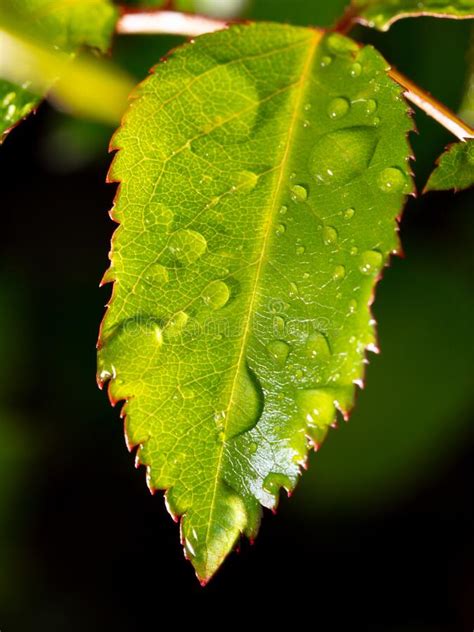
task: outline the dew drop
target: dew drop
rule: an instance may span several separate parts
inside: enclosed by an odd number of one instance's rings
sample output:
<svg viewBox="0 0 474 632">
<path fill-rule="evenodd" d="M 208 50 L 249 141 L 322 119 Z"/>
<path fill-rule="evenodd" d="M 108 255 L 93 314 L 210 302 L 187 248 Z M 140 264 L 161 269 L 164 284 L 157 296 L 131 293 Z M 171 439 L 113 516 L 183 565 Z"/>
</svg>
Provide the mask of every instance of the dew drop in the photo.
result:
<svg viewBox="0 0 474 632">
<path fill-rule="evenodd" d="M 299 391 L 296 396 L 296 400 L 300 414 L 306 423 L 311 427 L 321 427 L 328 426 L 333 422 L 335 415 L 335 408 L 332 394 L 328 391 L 324 389 L 309 389 L 307 390 Z"/>
<path fill-rule="evenodd" d="M 256 443 L 254 442 L 253 442 L 249 444 L 249 450 L 250 454 L 255 454 L 257 451 L 258 447 Z"/>
<path fill-rule="evenodd" d="M 289 353 L 290 349 L 289 345 L 285 342 L 281 340 L 275 340 L 270 342 L 267 346 L 267 350 L 270 355 L 276 364 L 280 367 L 284 367 L 286 363 Z"/>
<path fill-rule="evenodd" d="M 307 111 L 311 110 L 311 103 L 306 103 L 304 107 L 304 111 L 309 112 Z"/>
<path fill-rule="evenodd" d="M 322 235 L 323 243 L 328 246 L 333 244 L 337 242 L 338 237 L 338 233 L 336 229 L 334 227 L 330 226 L 324 226 L 323 230 L 322 231 Z"/>
<path fill-rule="evenodd" d="M 258 175 L 250 171 L 244 170 L 238 174 L 236 181 L 236 186 L 241 192 L 248 193 L 252 191 L 256 187 L 259 178 Z"/>
<path fill-rule="evenodd" d="M 169 249 L 173 256 L 180 262 L 185 265 L 193 263 L 203 255 L 207 247 L 207 242 L 203 235 L 196 231 L 184 229 L 185 230 L 178 230 L 171 235 L 169 242 Z"/>
<path fill-rule="evenodd" d="M 359 251 L 357 247 L 353 246 L 350 250 L 350 254 L 353 256 L 357 255 Z"/>
<path fill-rule="evenodd" d="M 317 359 L 328 358 L 331 354 L 328 342 L 325 336 L 318 332 L 309 335 L 306 342 L 305 347 L 305 351 L 307 356 L 313 359 Z"/>
<path fill-rule="evenodd" d="M 276 336 L 280 336 L 284 335 L 285 331 L 285 320 L 280 316 L 275 316 L 273 319 L 272 327 L 274 335 Z"/>
<path fill-rule="evenodd" d="M 288 491 L 292 490 L 292 486 L 290 478 L 286 475 L 281 473 L 277 473 L 271 472 L 265 478 L 263 482 L 263 489 L 268 493 L 274 495 L 278 494 L 281 487 L 282 487 Z"/>
<path fill-rule="evenodd" d="M 377 102 L 373 99 L 368 99 L 365 103 L 365 111 L 367 115 L 371 115 L 375 113 L 378 107 L 378 106 Z"/>
<path fill-rule="evenodd" d="M 297 255 L 301 255 L 305 253 L 305 247 L 301 245 L 300 245 L 296 247 L 296 253 Z"/>
<path fill-rule="evenodd" d="M 2 105 L 6 107 L 10 105 L 14 100 L 16 96 L 16 93 L 14 92 L 10 92 L 6 94 L 2 101 Z"/>
<path fill-rule="evenodd" d="M 404 190 L 406 183 L 406 176 L 399 168 L 393 167 L 385 168 L 379 175 L 378 180 L 378 185 L 381 190 L 386 193 L 397 193 Z"/>
<path fill-rule="evenodd" d="M 303 370 L 299 368 L 294 371 L 294 376 L 297 381 L 301 380 L 302 379 L 304 375 Z"/>
<path fill-rule="evenodd" d="M 307 199 L 308 195 L 308 193 L 307 188 L 301 185 L 294 185 L 290 188 L 292 200 L 295 202 L 303 202 Z"/>
<path fill-rule="evenodd" d="M 224 281 L 218 280 L 210 283 L 203 292 L 203 299 L 206 304 L 215 310 L 219 309 L 226 305 L 230 297 L 230 290 L 227 284 Z"/>
<path fill-rule="evenodd" d="M 379 271 L 382 266 L 383 260 L 383 256 L 379 251 L 373 250 L 368 250 L 361 255 L 359 268 L 362 273 L 366 275 L 374 275 Z"/>
<path fill-rule="evenodd" d="M 288 207 L 286 205 L 282 205 L 279 212 L 280 212 L 281 215 L 285 215 L 287 213 L 288 209 Z"/>
<path fill-rule="evenodd" d="M 275 231 L 278 236 L 279 236 L 283 235 L 286 231 L 286 227 L 284 224 L 280 223 L 281 224 L 278 224 Z"/>
<path fill-rule="evenodd" d="M 358 52 L 358 46 L 356 42 L 338 33 L 333 33 L 327 37 L 326 43 L 329 50 L 335 55 L 344 56 L 352 52 Z"/>
<path fill-rule="evenodd" d="M 356 312 L 358 305 L 357 301 L 355 299 L 351 299 L 349 302 L 349 313 L 352 314 Z"/>
<path fill-rule="evenodd" d="M 362 67 L 360 63 L 356 62 L 351 65 L 351 66 L 349 70 L 349 74 L 352 78 L 356 78 L 360 76 L 362 71 Z"/>
<path fill-rule="evenodd" d="M 336 281 L 341 280 L 345 277 L 346 273 L 346 268 L 342 265 L 337 265 L 333 273 L 333 279 Z"/>
<path fill-rule="evenodd" d="M 308 166 L 309 170 L 316 182 L 320 185 L 341 185 L 349 182 L 362 174 L 367 168 L 374 153 L 378 140 L 375 130 L 371 127 L 353 127 L 355 128 L 337 130 L 323 135 L 316 142 L 311 153 Z"/>
<path fill-rule="evenodd" d="M 180 336 L 187 325 L 189 318 L 187 313 L 183 311 L 179 311 L 170 319 L 165 328 L 164 333 L 166 338 L 174 338 Z"/>
<path fill-rule="evenodd" d="M 326 55 L 321 58 L 320 65 L 323 68 L 327 67 L 332 63 L 333 59 L 331 56 Z"/>
<path fill-rule="evenodd" d="M 333 99 L 332 99 L 328 106 L 327 111 L 329 118 L 334 119 L 338 119 L 343 117 L 349 112 L 350 108 L 350 104 L 348 100 L 343 97 L 338 97 Z"/>
<path fill-rule="evenodd" d="M 147 273 L 145 278 L 148 283 L 156 285 L 163 286 L 169 281 L 169 274 L 167 269 L 163 265 L 156 263 L 158 264 L 153 264 Z"/>
<path fill-rule="evenodd" d="M 374 127 L 378 127 L 380 124 L 381 120 L 377 115 L 373 120 L 373 125 Z"/>
<path fill-rule="evenodd" d="M 344 211 L 344 218 L 347 220 L 351 220 L 355 213 L 355 210 L 352 208 L 349 208 Z"/>
</svg>

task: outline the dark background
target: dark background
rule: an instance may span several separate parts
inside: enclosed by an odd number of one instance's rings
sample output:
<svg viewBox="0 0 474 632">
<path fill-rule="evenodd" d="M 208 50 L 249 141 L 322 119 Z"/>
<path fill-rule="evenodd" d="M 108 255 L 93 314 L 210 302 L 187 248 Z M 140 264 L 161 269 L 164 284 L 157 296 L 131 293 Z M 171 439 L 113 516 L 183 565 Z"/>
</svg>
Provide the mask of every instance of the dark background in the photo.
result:
<svg viewBox="0 0 474 632">
<path fill-rule="evenodd" d="M 108 161 L 106 146 L 111 130 L 92 123 L 74 120 L 43 105 L 37 114 L 15 129 L 0 150 L 1 197 L 0 322 L 0 627 L 2 632 L 163 629 L 172 625 L 271 625 L 286 616 L 294 628 L 394 630 L 471 630 L 474 626 L 474 399 L 472 379 L 474 192 L 433 194 L 408 203 L 401 229 L 406 258 L 393 261 L 377 291 L 376 309 L 382 355 L 371 357 L 366 384 L 350 423 L 332 431 L 291 498 L 282 498 L 277 517 L 267 512 L 255 546 L 243 541 L 239 555 L 233 553 L 213 581 L 202 590 L 182 555 L 177 528 L 166 513 L 160 494 L 152 498 L 145 485 L 144 470 L 133 470 L 133 457 L 125 449 L 121 422 L 95 384 L 95 341 L 110 287 L 99 289 L 113 226 L 108 217 L 115 186 L 104 184 Z M 470 23 L 419 18 L 396 24 L 389 34 L 376 34 L 359 27 L 353 36 L 375 43 L 393 64 L 454 109 L 459 105 L 463 92 Z M 312 4 L 305 0 L 259 0 L 248 11 L 254 17 L 310 24 L 330 24 L 345 2 L 333 0 Z M 139 80 L 162 55 L 181 40 L 162 37 L 134 37 L 115 41 L 114 57 Z M 415 115 L 420 134 L 411 138 L 419 162 L 415 167 L 420 187 L 450 136 L 421 114 Z"/>
</svg>

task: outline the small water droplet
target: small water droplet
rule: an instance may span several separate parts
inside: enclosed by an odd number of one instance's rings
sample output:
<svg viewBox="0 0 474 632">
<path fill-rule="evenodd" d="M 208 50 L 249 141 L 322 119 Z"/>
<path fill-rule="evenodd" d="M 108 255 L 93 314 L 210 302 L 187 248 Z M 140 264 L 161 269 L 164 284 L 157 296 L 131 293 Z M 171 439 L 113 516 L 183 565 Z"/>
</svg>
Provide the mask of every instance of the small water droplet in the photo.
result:
<svg viewBox="0 0 474 632">
<path fill-rule="evenodd" d="M 321 427 L 328 426 L 333 422 L 335 415 L 334 399 L 332 393 L 324 389 L 310 389 L 299 391 L 296 396 L 297 403 L 300 414 L 308 425 L 314 427 Z"/>
<path fill-rule="evenodd" d="M 285 215 L 287 213 L 288 209 L 288 207 L 286 205 L 282 205 L 279 212 L 280 212 L 281 215 Z"/>
<path fill-rule="evenodd" d="M 217 280 L 210 283 L 203 292 L 203 299 L 206 304 L 215 310 L 219 309 L 226 305 L 230 297 L 230 290 L 227 284 L 221 280 Z"/>
<path fill-rule="evenodd" d="M 346 270 L 344 265 L 337 265 L 334 270 L 333 275 L 333 279 L 337 281 L 341 280 L 345 277 L 346 273 Z"/>
<path fill-rule="evenodd" d="M 285 320 L 280 316 L 274 316 L 272 326 L 273 324 L 272 330 L 273 328 L 273 334 L 280 337 L 284 335 L 285 331 Z"/>
<path fill-rule="evenodd" d="M 307 112 L 312 108 L 311 103 L 306 103 L 304 107 L 304 111 L 308 111 Z"/>
<path fill-rule="evenodd" d="M 355 299 L 351 299 L 349 302 L 349 313 L 351 314 L 356 312 L 358 305 L 357 301 Z"/>
<path fill-rule="evenodd" d="M 350 253 L 352 256 L 357 255 L 359 251 L 357 247 L 353 246 L 352 248 L 351 246 Z"/>
<path fill-rule="evenodd" d="M 172 234 L 169 241 L 169 250 L 178 261 L 185 265 L 191 264 L 201 257 L 206 250 L 207 246 L 206 240 L 202 234 L 196 231 L 186 229 L 182 230 L 179 230 Z"/>
<path fill-rule="evenodd" d="M 343 117 L 349 112 L 350 108 L 350 104 L 348 100 L 343 97 L 338 97 L 333 99 L 332 99 L 328 106 L 327 111 L 328 116 L 332 119 L 338 119 Z"/>
<path fill-rule="evenodd" d="M 281 224 L 278 224 L 275 231 L 278 236 L 279 236 L 283 235 L 286 231 L 286 227 L 284 224 L 280 223 Z"/>
<path fill-rule="evenodd" d="M 289 345 L 285 342 L 281 340 L 275 340 L 268 343 L 267 350 L 270 355 L 277 365 L 281 367 L 285 366 L 289 353 L 290 349 Z"/>
<path fill-rule="evenodd" d="M 6 94 L 2 101 L 2 105 L 6 107 L 10 105 L 14 100 L 16 96 L 16 93 L 14 92 L 10 92 Z"/>
<path fill-rule="evenodd" d="M 373 120 L 373 125 L 374 127 L 378 127 L 379 126 L 381 121 L 380 117 L 376 116 Z"/>
<path fill-rule="evenodd" d="M 322 57 L 320 61 L 320 66 L 323 68 L 327 67 L 332 63 L 333 59 L 331 56 L 327 55 L 326 55 Z"/>
<path fill-rule="evenodd" d="M 333 54 L 343 56 L 358 51 L 358 46 L 356 42 L 338 33 L 333 33 L 328 36 L 326 40 L 326 44 L 328 48 Z"/>
<path fill-rule="evenodd" d="M 298 287 L 295 282 L 291 282 L 290 285 L 289 295 L 291 298 L 295 298 L 299 296 L 299 292 Z"/>
<path fill-rule="evenodd" d="M 326 245 L 331 245 L 337 242 L 338 237 L 338 233 L 336 229 L 334 227 L 330 226 L 324 226 L 322 233 L 323 243 Z"/>
<path fill-rule="evenodd" d="M 298 245 L 296 248 L 296 254 L 298 255 L 300 255 L 304 254 L 305 250 L 305 247 L 301 245 Z"/>
<path fill-rule="evenodd" d="M 263 489 L 268 493 L 274 495 L 278 494 L 281 487 L 282 487 L 288 491 L 292 490 L 292 486 L 290 478 L 286 475 L 281 473 L 277 473 L 271 472 L 265 478 L 263 482 Z"/>
<path fill-rule="evenodd" d="M 249 444 L 249 450 L 250 454 L 255 454 L 257 451 L 258 447 L 256 443 L 254 442 L 253 442 Z"/>
<path fill-rule="evenodd" d="M 378 107 L 378 106 L 377 102 L 373 99 L 368 99 L 365 103 L 365 111 L 367 115 L 371 115 L 375 113 Z"/>
<path fill-rule="evenodd" d="M 405 188 L 406 182 L 406 176 L 399 168 L 393 167 L 383 169 L 378 178 L 378 185 L 381 190 L 386 193 L 396 193 L 400 192 Z"/>
<path fill-rule="evenodd" d="M 303 122 L 303 128 L 307 129 L 308 128 L 312 125 L 311 124 L 309 120 L 305 119 Z"/>
<path fill-rule="evenodd" d="M 383 258 L 382 254 L 378 251 L 374 250 L 368 250 L 361 255 L 359 268 L 362 273 L 366 275 L 373 275 L 377 273 L 382 266 L 383 262 Z"/>
<path fill-rule="evenodd" d="M 294 376 L 297 381 L 301 380 L 303 378 L 304 374 L 303 370 L 298 368 L 294 372 Z"/>
<path fill-rule="evenodd" d="M 352 78 L 356 78 L 360 76 L 362 71 L 362 67 L 360 63 L 356 62 L 351 65 L 351 66 L 349 70 L 349 74 Z"/>
<path fill-rule="evenodd" d="M 302 185 L 294 185 L 290 188 L 292 200 L 295 202 L 303 202 L 307 199 L 308 195 L 308 192 L 306 187 Z"/>
<path fill-rule="evenodd" d="M 318 332 L 309 335 L 307 339 L 305 347 L 305 351 L 307 356 L 313 359 L 318 358 L 316 359 L 328 358 L 331 354 L 329 344 L 326 337 L 322 334 Z"/>
<path fill-rule="evenodd" d="M 349 208 L 344 211 L 344 218 L 347 220 L 351 220 L 355 213 L 355 210 L 352 208 Z"/>
</svg>

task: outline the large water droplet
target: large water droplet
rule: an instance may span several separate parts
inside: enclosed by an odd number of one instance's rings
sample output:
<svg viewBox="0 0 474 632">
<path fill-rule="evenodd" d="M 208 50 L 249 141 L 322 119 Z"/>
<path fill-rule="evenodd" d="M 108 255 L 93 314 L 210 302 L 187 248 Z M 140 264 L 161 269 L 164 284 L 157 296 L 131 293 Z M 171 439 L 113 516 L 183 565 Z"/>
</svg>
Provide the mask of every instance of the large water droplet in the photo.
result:
<svg viewBox="0 0 474 632">
<path fill-rule="evenodd" d="M 196 231 L 186 229 L 182 230 L 179 230 L 172 234 L 169 241 L 169 250 L 178 261 L 185 265 L 191 264 L 201 257 L 206 250 L 207 246 L 206 240 L 202 234 Z"/>
<path fill-rule="evenodd" d="M 385 168 L 379 175 L 378 180 L 378 185 L 381 190 L 386 193 L 397 193 L 404 190 L 406 183 L 406 176 L 399 168 L 393 167 Z"/>
<path fill-rule="evenodd" d="M 346 99 L 342 97 L 338 97 L 333 99 L 332 99 L 328 106 L 327 111 L 328 116 L 332 119 L 336 119 L 341 118 L 349 112 L 350 108 L 350 102 Z"/>
<path fill-rule="evenodd" d="M 226 305 L 230 297 L 230 290 L 227 284 L 221 280 L 217 280 L 210 283 L 203 292 L 203 298 L 205 303 L 215 310 L 219 309 Z"/>
<path fill-rule="evenodd" d="M 361 254 L 359 269 L 362 273 L 366 275 L 373 275 L 377 273 L 382 266 L 383 262 L 383 258 L 382 254 L 378 251 L 374 250 L 368 250 Z"/>
<path fill-rule="evenodd" d="M 368 167 L 374 153 L 378 141 L 376 133 L 371 127 L 357 127 L 348 129 L 337 130 L 321 136 L 316 142 L 311 153 L 309 163 L 309 169 L 316 182 L 321 185 L 342 185 L 361 175 Z"/>
<path fill-rule="evenodd" d="M 263 409 L 263 391 L 258 379 L 255 374 L 248 365 L 241 365 L 233 390 L 233 401 L 238 404 L 230 407 L 227 415 L 226 430 L 226 435 L 228 439 L 249 430 L 257 424 Z"/>
<path fill-rule="evenodd" d="M 187 313 L 183 311 L 179 311 L 169 320 L 164 330 L 165 338 L 174 338 L 180 336 L 188 323 L 189 317 Z"/>
<path fill-rule="evenodd" d="M 305 349 L 307 356 L 313 359 L 318 358 L 316 359 L 328 358 L 331 354 L 329 344 L 326 337 L 322 334 L 318 332 L 309 335 L 306 342 Z"/>
<path fill-rule="evenodd" d="M 328 246 L 333 244 L 337 242 L 338 237 L 338 233 L 336 229 L 334 227 L 330 226 L 324 226 L 322 233 L 323 243 Z"/>
<path fill-rule="evenodd" d="M 281 340 L 275 340 L 268 343 L 267 347 L 267 351 L 278 366 L 284 367 L 289 354 L 290 349 L 289 345 L 285 342 Z"/>
<path fill-rule="evenodd" d="M 328 426 L 333 422 L 335 415 L 334 397 L 332 393 L 324 389 L 310 389 L 297 392 L 296 396 L 296 400 L 300 415 L 304 418 L 305 422 L 310 426 L 323 427 Z"/>
<path fill-rule="evenodd" d="M 302 185 L 293 185 L 290 190 L 291 194 L 291 197 L 294 202 L 303 202 L 307 199 L 308 195 L 308 193 L 307 188 L 306 188 Z"/>
</svg>

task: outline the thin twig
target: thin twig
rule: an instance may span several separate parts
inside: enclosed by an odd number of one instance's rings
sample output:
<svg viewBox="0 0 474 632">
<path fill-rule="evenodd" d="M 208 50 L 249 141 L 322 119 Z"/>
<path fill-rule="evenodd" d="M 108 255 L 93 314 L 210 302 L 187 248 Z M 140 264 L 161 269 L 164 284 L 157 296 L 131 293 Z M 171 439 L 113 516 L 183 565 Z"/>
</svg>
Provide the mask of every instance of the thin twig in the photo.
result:
<svg viewBox="0 0 474 632">
<path fill-rule="evenodd" d="M 172 34 L 193 37 L 226 28 L 228 22 L 199 15 L 183 13 L 175 11 L 159 10 L 146 12 L 123 10 L 117 24 L 117 32 L 123 34 Z M 391 69 L 389 73 L 392 78 L 404 88 L 406 98 L 443 126 L 461 141 L 474 138 L 474 129 L 465 123 L 450 110 L 395 69 Z M 345 20 L 342 21 L 335 27 L 345 31 L 352 22 L 352 14 L 348 13 Z"/>
<path fill-rule="evenodd" d="M 125 10 L 119 18 L 116 29 L 119 34 L 163 34 L 180 35 L 193 37 L 223 29 L 228 25 L 225 21 L 214 19 L 199 15 L 183 13 L 175 11 L 152 11 L 148 12 L 132 11 Z"/>
<path fill-rule="evenodd" d="M 388 72 L 392 78 L 404 88 L 404 94 L 406 98 L 443 126 L 461 141 L 474 138 L 474 130 L 467 124 L 458 117 L 452 111 L 399 72 L 393 68 Z"/>
</svg>

